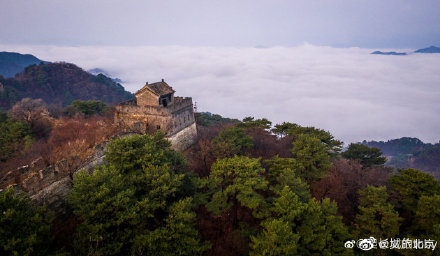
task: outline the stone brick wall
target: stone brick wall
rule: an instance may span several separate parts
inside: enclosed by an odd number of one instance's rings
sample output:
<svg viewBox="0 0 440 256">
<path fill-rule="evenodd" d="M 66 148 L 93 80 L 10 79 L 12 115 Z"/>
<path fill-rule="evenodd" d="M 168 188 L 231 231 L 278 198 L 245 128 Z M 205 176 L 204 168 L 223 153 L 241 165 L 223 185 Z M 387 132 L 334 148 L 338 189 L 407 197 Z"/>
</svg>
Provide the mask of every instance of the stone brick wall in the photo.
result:
<svg viewBox="0 0 440 256">
<path fill-rule="evenodd" d="M 105 164 L 105 153 L 108 141 L 105 141 L 93 149 L 93 152 L 80 167 L 75 170 L 70 170 L 67 164 L 67 160 L 63 160 L 52 166 L 46 166 L 40 157 L 28 165 L 18 168 L 17 172 L 8 172 L 12 175 L 5 176 L 0 181 L 0 191 L 10 186 L 14 187 L 17 191 L 21 191 L 26 193 L 30 196 L 32 204 L 39 205 L 46 205 L 48 209 L 57 213 L 58 217 L 70 211 L 70 207 L 67 202 L 67 197 L 72 188 L 72 181 L 77 173 L 84 169 L 90 173 L 98 166 Z"/>
<path fill-rule="evenodd" d="M 194 143 L 197 137 L 197 132 L 196 123 L 193 123 L 173 135 L 168 137 L 168 139 L 171 143 L 172 144 L 172 148 L 178 151 L 182 151 L 186 149 Z"/>
<path fill-rule="evenodd" d="M 165 132 L 171 128 L 171 116 L 167 110 L 163 107 L 157 108 L 150 106 L 117 106 L 115 114 L 115 123 L 121 127 L 124 132 L 132 132 L 142 134 L 153 132 L 159 129 L 163 130 Z"/>
<path fill-rule="evenodd" d="M 115 123 L 122 128 L 124 132 L 133 132 L 143 134 L 148 133 L 152 133 L 160 129 L 160 130 L 164 131 L 167 136 L 172 136 L 178 133 L 182 130 L 195 123 L 192 101 L 191 98 L 174 97 L 173 102 L 166 107 L 160 106 L 155 107 L 153 106 L 140 106 L 134 101 L 126 102 L 116 106 L 115 117 Z"/>
<path fill-rule="evenodd" d="M 179 132 L 189 126 L 195 123 L 194 111 L 193 110 L 192 99 L 190 98 L 180 98 L 176 97 L 177 100 L 176 100 L 174 104 L 170 105 L 172 108 L 171 129 L 169 129 L 167 135 L 171 136 Z"/>
<path fill-rule="evenodd" d="M 155 95 L 146 89 L 142 90 L 144 91 L 139 91 L 136 95 L 137 100 L 137 104 L 140 106 L 158 106 L 159 104 L 159 96 Z"/>
</svg>

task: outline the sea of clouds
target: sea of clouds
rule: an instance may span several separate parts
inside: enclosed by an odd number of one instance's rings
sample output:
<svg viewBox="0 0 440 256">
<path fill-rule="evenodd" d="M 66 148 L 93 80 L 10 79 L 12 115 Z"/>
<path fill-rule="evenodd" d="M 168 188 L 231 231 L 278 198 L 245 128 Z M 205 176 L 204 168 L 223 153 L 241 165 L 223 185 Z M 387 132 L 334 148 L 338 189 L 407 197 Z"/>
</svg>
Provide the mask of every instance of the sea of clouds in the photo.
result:
<svg viewBox="0 0 440 256">
<path fill-rule="evenodd" d="M 178 96 L 191 96 L 197 105 L 199 111 L 207 111 L 229 117 L 241 119 L 249 115 L 258 118 L 266 117 L 274 123 L 293 122 L 306 126 L 313 126 L 328 130 L 336 137 L 347 143 L 365 140 L 386 140 L 406 136 L 419 138 L 426 142 L 438 142 L 440 138 L 440 54 L 412 54 L 405 56 L 388 56 L 368 54 L 376 49 L 346 48 L 336 48 L 304 44 L 296 47 L 248 48 L 227 48 L 160 46 L 119 47 L 85 46 L 75 47 L 53 46 L 0 46 L 2 50 L 33 54 L 43 60 L 72 62 L 86 70 L 100 68 L 105 70 L 114 77 L 120 78 L 128 91 L 135 92 L 147 82 L 156 82 L 163 78 L 175 89 Z"/>
</svg>

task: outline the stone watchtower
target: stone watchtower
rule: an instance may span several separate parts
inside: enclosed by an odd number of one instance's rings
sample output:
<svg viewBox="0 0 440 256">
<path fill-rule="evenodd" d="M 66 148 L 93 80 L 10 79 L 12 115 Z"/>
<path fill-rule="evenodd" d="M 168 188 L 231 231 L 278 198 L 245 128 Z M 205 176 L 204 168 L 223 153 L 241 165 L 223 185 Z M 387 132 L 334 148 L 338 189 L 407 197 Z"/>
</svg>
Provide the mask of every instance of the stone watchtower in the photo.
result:
<svg viewBox="0 0 440 256">
<path fill-rule="evenodd" d="M 115 117 L 115 123 L 121 127 L 126 132 L 131 132 L 143 134 L 148 133 L 153 133 L 158 130 L 162 130 L 170 141 L 176 150 L 183 150 L 193 144 L 197 135 L 197 130 L 194 115 L 192 100 L 190 97 L 174 97 L 174 91 L 162 78 L 162 81 L 150 84 L 147 82 L 145 86 L 135 93 L 136 99 L 131 100 L 121 103 L 116 106 Z"/>
</svg>

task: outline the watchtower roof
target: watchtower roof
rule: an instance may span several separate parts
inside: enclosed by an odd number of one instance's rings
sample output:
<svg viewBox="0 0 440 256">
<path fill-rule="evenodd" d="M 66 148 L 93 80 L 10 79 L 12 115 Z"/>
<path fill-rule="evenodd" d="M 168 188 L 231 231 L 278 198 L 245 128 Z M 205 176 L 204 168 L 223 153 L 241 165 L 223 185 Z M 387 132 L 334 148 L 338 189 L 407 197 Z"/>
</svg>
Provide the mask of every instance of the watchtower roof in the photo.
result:
<svg viewBox="0 0 440 256">
<path fill-rule="evenodd" d="M 176 92 L 162 79 L 162 81 L 150 84 L 147 82 L 145 86 L 135 93 L 135 95 L 137 95 L 145 91 L 146 90 L 148 90 L 159 96 L 167 95 L 168 94 Z"/>
</svg>

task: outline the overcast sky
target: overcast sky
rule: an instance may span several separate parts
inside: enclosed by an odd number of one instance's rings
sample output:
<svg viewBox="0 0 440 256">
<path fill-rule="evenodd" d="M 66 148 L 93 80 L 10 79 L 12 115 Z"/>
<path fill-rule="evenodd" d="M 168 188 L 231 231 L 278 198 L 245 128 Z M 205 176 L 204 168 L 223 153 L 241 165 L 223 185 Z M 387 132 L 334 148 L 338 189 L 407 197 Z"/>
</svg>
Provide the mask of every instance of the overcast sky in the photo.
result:
<svg viewBox="0 0 440 256">
<path fill-rule="evenodd" d="M 178 96 L 192 96 L 201 110 L 241 119 L 246 116 L 265 117 L 276 123 L 286 121 L 325 129 L 347 143 L 364 140 L 386 140 L 406 136 L 417 137 L 427 142 L 438 142 L 440 138 L 440 54 L 410 54 L 406 56 L 382 56 L 369 54 L 374 50 L 392 50 L 409 52 L 432 45 L 440 46 L 440 1 L 378 0 L 306 0 L 302 1 L 266 0 L 179 1 L 110 0 L 0 0 L 0 51 L 13 51 L 33 54 L 43 60 L 72 62 L 85 69 L 102 68 L 115 77 L 121 78 L 127 90 L 135 92 L 147 82 L 154 82 L 164 78 L 176 91 Z"/>
<path fill-rule="evenodd" d="M 141 0 L 0 0 L 0 44 L 98 45 L 166 45 L 243 47 L 264 46 L 297 46 L 306 42 L 312 44 L 338 47 L 397 48 L 419 48 L 440 43 L 440 1 L 436 0 L 276 0 L 161 0 L 157 1 Z"/>
</svg>

